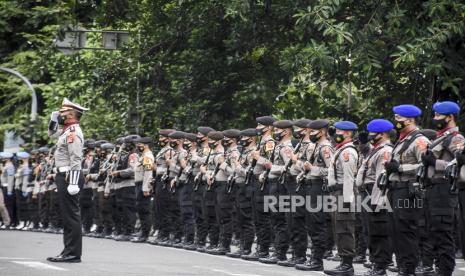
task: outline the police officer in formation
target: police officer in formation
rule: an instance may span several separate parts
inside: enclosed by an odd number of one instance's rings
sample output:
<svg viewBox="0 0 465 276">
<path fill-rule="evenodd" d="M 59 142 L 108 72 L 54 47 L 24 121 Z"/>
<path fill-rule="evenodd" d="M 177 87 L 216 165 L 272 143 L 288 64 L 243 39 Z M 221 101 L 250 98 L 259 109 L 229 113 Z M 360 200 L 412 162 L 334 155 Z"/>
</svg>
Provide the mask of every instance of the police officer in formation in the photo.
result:
<svg viewBox="0 0 465 276">
<path fill-rule="evenodd" d="M 105 140 L 84 140 L 78 121 L 86 109 L 65 99 L 61 111 L 53 114 L 49 125 L 50 135 L 59 139 L 55 148 L 44 147 L 32 152 L 0 153 L 2 190 L 0 201 L 1 229 L 31 230 L 65 234 L 65 248 L 61 254 L 48 260 L 56 262 L 79 262 L 81 255 L 81 232 L 89 237 L 110 238 L 119 241 L 144 242 L 271 264 L 276 264 L 307 271 L 323 271 L 329 275 L 354 275 L 353 262 L 365 261 L 368 247 L 369 270 L 365 275 L 385 275 L 395 256 L 399 275 L 412 275 L 420 271 L 425 275 L 451 275 L 455 268 L 456 234 L 463 244 L 465 219 L 465 139 L 455 123 L 461 107 L 449 101 L 435 103 L 433 107 L 435 132 L 427 138 L 417 125 L 422 110 L 412 105 L 400 105 L 393 108 L 394 124 L 385 119 L 373 119 L 363 129 L 366 133 L 356 133 L 361 128 L 349 120 L 334 123 L 334 132 L 330 134 L 330 121 L 323 119 L 277 120 L 270 116 L 257 117 L 257 127 L 242 130 L 232 129 L 219 131 L 203 126 L 197 128 L 197 134 L 162 128 L 158 134 L 158 150 L 152 154 L 153 138 L 134 135 L 121 137 L 113 144 Z M 265 196 L 280 198 L 298 196 L 302 201 L 293 212 L 267 209 Z M 334 240 L 341 263 L 334 268 L 325 270 L 323 260 L 332 254 Z M 337 208 L 329 210 L 320 207 L 324 196 L 331 196 Z M 234 228 L 240 233 L 238 249 L 231 249 Z M 419 227 L 424 231 L 431 249 L 427 249 L 418 231 Z M 397 141 L 391 141 L 393 128 L 398 132 Z M 312 251 L 307 258 L 307 243 Z M 457 218 L 460 226 L 454 227 Z M 256 249 L 252 248 L 256 237 Z"/>
</svg>

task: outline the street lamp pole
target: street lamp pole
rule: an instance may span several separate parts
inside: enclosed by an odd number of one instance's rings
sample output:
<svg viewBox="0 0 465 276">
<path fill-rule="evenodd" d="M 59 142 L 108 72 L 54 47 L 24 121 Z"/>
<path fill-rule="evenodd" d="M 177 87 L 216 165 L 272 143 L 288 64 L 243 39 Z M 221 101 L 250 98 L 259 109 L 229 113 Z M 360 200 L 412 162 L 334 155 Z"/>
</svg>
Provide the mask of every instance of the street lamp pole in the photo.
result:
<svg viewBox="0 0 465 276">
<path fill-rule="evenodd" d="M 9 68 L 1 67 L 0 66 L 0 71 L 3 71 L 13 75 L 21 79 L 27 86 L 31 92 L 32 101 L 31 106 L 31 114 L 30 116 L 31 124 L 32 126 L 35 122 L 37 118 L 37 111 L 38 105 L 37 100 L 37 96 L 34 88 L 30 82 L 27 78 L 17 71 Z M 32 128 L 31 139 L 32 137 L 32 143 L 34 147 L 35 145 L 35 141 L 34 128 Z"/>
</svg>

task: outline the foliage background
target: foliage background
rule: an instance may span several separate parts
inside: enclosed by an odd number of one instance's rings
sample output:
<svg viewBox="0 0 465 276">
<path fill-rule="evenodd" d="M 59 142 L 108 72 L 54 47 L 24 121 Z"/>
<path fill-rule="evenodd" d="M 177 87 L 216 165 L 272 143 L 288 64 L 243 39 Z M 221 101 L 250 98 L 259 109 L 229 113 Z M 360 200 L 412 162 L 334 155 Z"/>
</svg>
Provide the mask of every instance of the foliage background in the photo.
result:
<svg viewBox="0 0 465 276">
<path fill-rule="evenodd" d="M 30 79 L 38 93 L 40 118 L 32 127 L 29 122 L 30 93 L 17 78 L 0 73 L 0 131 L 14 129 L 30 143 L 33 129 L 39 143 L 47 143 L 46 124 L 51 111 L 56 110 L 65 96 L 91 108 L 82 121 L 86 137 L 113 139 L 121 135 L 133 132 L 154 136 L 159 128 L 172 127 L 190 131 L 199 125 L 209 125 L 218 129 L 251 127 L 256 116 L 272 114 L 280 118 L 295 119 L 305 117 L 311 118 L 350 119 L 362 124 L 376 117 L 392 118 L 391 106 L 403 103 L 416 104 L 424 110 L 422 126 L 428 127 L 431 116 L 431 104 L 439 100 L 451 99 L 465 105 L 465 2 L 452 0 L 364 0 L 76 0 L 72 1 L 50 0 L 0 0 L 0 66 L 16 69 Z M 84 50 L 72 55 L 64 55 L 53 47 L 53 40 L 68 27 L 72 25 L 95 30 L 125 29 L 131 32 L 131 41 L 121 51 L 96 51 Z M 465 115 L 460 115 L 459 124 L 465 129 Z"/>
</svg>

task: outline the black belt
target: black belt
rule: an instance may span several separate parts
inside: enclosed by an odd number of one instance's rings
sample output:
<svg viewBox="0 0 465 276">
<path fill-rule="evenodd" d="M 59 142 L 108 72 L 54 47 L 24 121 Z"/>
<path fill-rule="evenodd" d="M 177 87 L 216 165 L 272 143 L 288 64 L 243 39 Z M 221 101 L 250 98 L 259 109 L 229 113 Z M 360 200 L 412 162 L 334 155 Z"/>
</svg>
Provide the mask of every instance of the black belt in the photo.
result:
<svg viewBox="0 0 465 276">
<path fill-rule="evenodd" d="M 432 178 L 431 181 L 432 184 L 447 184 L 447 180 L 444 178 Z"/>
<path fill-rule="evenodd" d="M 324 180 L 320 178 L 316 178 L 314 179 L 305 179 L 305 182 L 304 180 L 305 185 L 322 185 L 324 184 Z"/>
<path fill-rule="evenodd" d="M 236 182 L 235 181 L 235 185 L 242 188 L 243 187 L 248 186 L 244 184 L 246 183 L 244 182 L 240 183 Z"/>
<path fill-rule="evenodd" d="M 278 183 L 279 177 L 275 178 L 270 179 L 269 177 L 268 182 L 271 183 Z"/>
<path fill-rule="evenodd" d="M 215 185 L 222 185 L 227 183 L 227 180 L 223 181 L 216 181 L 215 179 L 214 184 Z"/>
<path fill-rule="evenodd" d="M 409 183 L 409 181 L 405 181 L 401 182 L 395 181 L 397 182 L 391 182 L 389 188 L 392 189 L 401 189 L 408 188 L 409 186 L 410 181 Z"/>
<path fill-rule="evenodd" d="M 328 186 L 329 190 L 333 192 L 336 191 L 343 190 L 343 184 L 334 184 L 336 185 Z"/>
</svg>

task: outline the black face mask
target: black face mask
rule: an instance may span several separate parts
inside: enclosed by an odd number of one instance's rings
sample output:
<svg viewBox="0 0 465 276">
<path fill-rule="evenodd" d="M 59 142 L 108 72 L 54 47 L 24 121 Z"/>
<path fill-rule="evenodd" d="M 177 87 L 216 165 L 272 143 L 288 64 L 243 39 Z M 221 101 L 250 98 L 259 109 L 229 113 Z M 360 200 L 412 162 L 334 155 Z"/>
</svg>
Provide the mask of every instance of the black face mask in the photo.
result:
<svg viewBox="0 0 465 276">
<path fill-rule="evenodd" d="M 135 147 L 131 144 L 126 144 L 123 149 L 127 152 L 129 152 L 133 150 L 134 148 Z"/>
<path fill-rule="evenodd" d="M 382 138 L 377 135 L 379 134 L 373 134 L 375 135 L 368 135 L 368 141 L 372 144 L 377 144 L 380 140 Z"/>
<path fill-rule="evenodd" d="M 395 124 L 396 131 L 397 130 L 399 131 L 405 128 L 406 127 L 405 122 L 406 121 L 397 121 L 396 119 Z"/>
<path fill-rule="evenodd" d="M 227 140 L 222 140 L 221 143 L 223 146 L 224 147 L 229 147 L 231 145 L 231 141 Z"/>
<path fill-rule="evenodd" d="M 183 148 L 186 150 L 190 150 L 191 146 L 191 144 L 183 144 Z"/>
<path fill-rule="evenodd" d="M 216 142 L 209 142 L 208 144 L 210 148 L 210 149 L 214 149 L 216 146 Z"/>
<path fill-rule="evenodd" d="M 66 116 L 59 115 L 57 118 L 57 121 L 59 125 L 63 125 L 65 124 Z"/>
<path fill-rule="evenodd" d="M 177 142 L 175 141 L 171 141 L 170 143 L 170 147 L 175 148 L 177 147 Z"/>
<path fill-rule="evenodd" d="M 197 142 L 199 145 L 203 143 L 203 138 L 197 137 Z"/>
<path fill-rule="evenodd" d="M 309 136 L 309 138 L 312 143 L 316 143 L 319 139 L 321 137 L 318 137 L 319 133 L 312 135 Z"/>
<path fill-rule="evenodd" d="M 344 138 L 343 134 L 334 134 L 334 141 L 338 144 L 343 142 L 345 138 Z"/>
<path fill-rule="evenodd" d="M 274 133 L 273 135 L 273 139 L 277 141 L 281 141 L 283 137 L 282 133 Z"/>
<path fill-rule="evenodd" d="M 434 127 L 436 130 L 440 130 L 444 129 L 447 125 L 448 123 L 445 118 L 441 119 L 432 119 L 432 123 Z"/>
<path fill-rule="evenodd" d="M 259 136 L 263 135 L 264 131 L 265 128 L 259 128 L 261 129 L 257 128 L 256 131 L 257 135 Z"/>
<path fill-rule="evenodd" d="M 158 141 L 159 146 L 161 147 L 165 147 L 167 144 L 167 142 L 165 141 Z"/>
<path fill-rule="evenodd" d="M 246 147 L 250 145 L 251 144 L 251 140 L 240 140 L 238 144 L 242 146 L 242 147 Z"/>
<path fill-rule="evenodd" d="M 296 139 L 302 139 L 302 137 L 304 137 L 303 131 L 294 131 L 293 133 L 293 137 Z"/>
<path fill-rule="evenodd" d="M 145 151 L 144 150 L 144 147 L 138 147 L 138 151 L 141 152 Z"/>
</svg>

